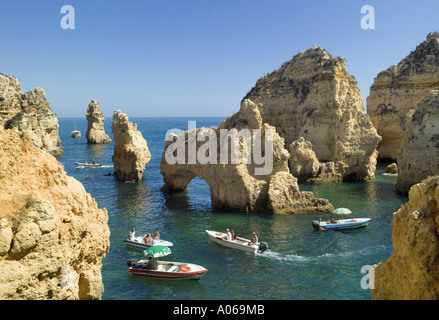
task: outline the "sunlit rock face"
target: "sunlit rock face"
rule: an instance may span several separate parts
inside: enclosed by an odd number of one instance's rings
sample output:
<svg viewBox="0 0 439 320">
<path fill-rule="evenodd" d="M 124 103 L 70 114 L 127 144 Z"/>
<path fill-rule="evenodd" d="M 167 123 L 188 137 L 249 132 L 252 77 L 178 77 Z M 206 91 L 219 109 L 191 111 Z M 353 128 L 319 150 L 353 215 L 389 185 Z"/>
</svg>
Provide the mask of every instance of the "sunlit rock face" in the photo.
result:
<svg viewBox="0 0 439 320">
<path fill-rule="evenodd" d="M 370 89 L 370 94 L 367 100 L 367 113 L 370 117 L 378 133 L 383 138 L 378 148 L 378 158 L 396 159 L 398 154 L 399 149 L 405 134 L 406 114 L 429 93 L 431 89 L 439 89 L 439 33 L 433 33 L 428 35 L 426 40 L 417 46 L 415 50 L 397 64 L 390 67 L 386 70 L 379 73 L 375 79 Z"/>
<path fill-rule="evenodd" d="M 363 100 L 355 78 L 346 72 L 345 65 L 345 59 L 340 57 L 334 58 L 325 49 L 318 47 L 314 47 L 303 52 L 296 54 L 293 59 L 285 63 L 278 69 L 259 79 L 256 84 L 243 99 L 251 99 L 258 107 L 263 122 L 275 127 L 278 134 L 285 139 L 285 148 L 289 148 L 294 141 L 303 138 L 310 143 L 317 159 L 322 163 L 333 163 L 324 167 L 322 180 L 327 181 L 350 180 L 361 181 L 374 179 L 374 175 L 377 155 L 376 148 L 380 139 L 369 118 L 365 113 Z M 312 178 L 320 178 L 317 170 Z M 290 163 L 295 166 L 293 158 Z"/>
<path fill-rule="evenodd" d="M 39 148 L 55 156 L 59 156 L 63 154 L 62 145 L 58 131 L 59 127 L 57 117 L 52 111 L 49 104 L 46 99 L 46 92 L 41 88 L 37 88 L 26 93 L 21 92 L 19 81 L 16 78 L 7 76 L 0 73 L 0 127 L 18 130 L 20 137 L 29 139 Z"/>
</svg>

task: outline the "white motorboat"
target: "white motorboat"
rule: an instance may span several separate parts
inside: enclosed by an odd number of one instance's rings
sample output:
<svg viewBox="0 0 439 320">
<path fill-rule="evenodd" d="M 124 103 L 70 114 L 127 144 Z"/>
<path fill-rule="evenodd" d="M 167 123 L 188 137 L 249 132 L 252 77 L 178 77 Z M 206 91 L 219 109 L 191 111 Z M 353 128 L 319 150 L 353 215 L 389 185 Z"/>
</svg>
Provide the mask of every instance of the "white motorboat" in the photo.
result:
<svg viewBox="0 0 439 320">
<path fill-rule="evenodd" d="M 347 219 L 335 220 L 323 221 L 313 220 L 312 225 L 315 229 L 324 231 L 329 230 L 337 230 L 352 229 L 356 228 L 365 227 L 371 219 L 369 218 L 357 218 L 353 219 Z"/>
<path fill-rule="evenodd" d="M 156 239 L 151 242 L 153 243 L 145 243 L 143 239 L 143 237 L 135 237 L 133 238 L 124 240 L 125 245 L 128 247 L 136 249 L 140 249 L 145 250 L 145 249 L 155 245 L 160 245 L 168 247 L 173 247 L 173 243 L 172 242 L 160 239 Z"/>
<path fill-rule="evenodd" d="M 79 168 L 97 168 L 102 167 L 102 164 L 100 163 L 90 163 L 84 162 L 86 163 L 81 163 L 75 162 L 76 167 Z"/>
<path fill-rule="evenodd" d="M 135 260 L 128 260 L 127 265 L 129 266 L 128 271 L 131 275 L 138 276 L 161 279 L 170 280 L 197 280 L 201 279 L 208 270 L 202 266 L 190 263 L 179 262 L 163 261 L 155 261 L 155 264 L 151 264 L 149 260 L 140 260 L 136 262 Z"/>
<path fill-rule="evenodd" d="M 257 242 L 256 244 L 250 245 L 251 240 L 239 237 L 236 237 L 236 239 L 231 241 L 224 239 L 227 235 L 224 233 L 216 231 L 205 230 L 209 237 L 211 241 L 226 247 L 235 249 L 247 252 L 256 254 L 257 253 L 261 253 L 268 249 L 268 244 L 265 242 Z"/>
<path fill-rule="evenodd" d="M 75 122 L 74 129 L 71 133 L 71 138 L 80 138 L 81 136 L 81 135 L 80 131 L 76 129 L 76 124 Z"/>
</svg>

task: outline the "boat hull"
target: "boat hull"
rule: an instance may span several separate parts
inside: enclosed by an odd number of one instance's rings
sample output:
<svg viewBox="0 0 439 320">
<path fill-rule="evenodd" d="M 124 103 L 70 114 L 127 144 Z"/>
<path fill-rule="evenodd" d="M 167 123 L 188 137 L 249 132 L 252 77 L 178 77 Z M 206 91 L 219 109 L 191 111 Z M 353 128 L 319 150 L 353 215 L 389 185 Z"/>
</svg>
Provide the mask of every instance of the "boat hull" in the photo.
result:
<svg viewBox="0 0 439 320">
<path fill-rule="evenodd" d="M 173 243 L 168 241 L 162 240 L 154 240 L 152 244 L 149 244 L 141 242 L 125 239 L 124 242 L 126 246 L 132 248 L 137 249 L 144 250 L 152 246 L 157 245 L 163 245 L 169 247 L 173 247 Z"/>
<path fill-rule="evenodd" d="M 79 163 L 75 162 L 75 164 L 77 168 L 81 167 L 86 168 L 98 168 L 102 166 L 102 164 L 91 164 Z"/>
<path fill-rule="evenodd" d="M 128 271 L 131 275 L 157 279 L 170 280 L 197 280 L 201 279 L 208 270 L 201 266 L 195 264 L 187 263 L 164 261 L 158 261 L 158 270 L 150 270 L 142 268 L 148 262 L 145 260 L 140 260 L 137 265 L 132 266 L 128 268 Z M 181 269 L 182 267 L 187 269 L 187 271 Z"/>
<path fill-rule="evenodd" d="M 223 246 L 230 248 L 236 249 L 238 250 L 255 254 L 265 251 L 266 247 L 264 250 L 261 250 L 261 243 L 258 242 L 256 245 L 247 245 L 251 241 L 248 239 L 237 237 L 237 240 L 229 241 L 222 238 L 226 236 L 226 233 L 216 232 L 218 231 L 205 230 L 209 237 L 211 241 Z"/>
<path fill-rule="evenodd" d="M 331 223 L 328 221 L 323 222 L 315 221 L 312 222 L 312 226 L 316 229 L 323 230 L 321 231 L 334 230 L 342 230 L 359 228 L 367 226 L 369 222 L 372 219 L 368 218 L 360 218 L 356 219 L 350 219 L 338 220 L 338 223 Z"/>
</svg>

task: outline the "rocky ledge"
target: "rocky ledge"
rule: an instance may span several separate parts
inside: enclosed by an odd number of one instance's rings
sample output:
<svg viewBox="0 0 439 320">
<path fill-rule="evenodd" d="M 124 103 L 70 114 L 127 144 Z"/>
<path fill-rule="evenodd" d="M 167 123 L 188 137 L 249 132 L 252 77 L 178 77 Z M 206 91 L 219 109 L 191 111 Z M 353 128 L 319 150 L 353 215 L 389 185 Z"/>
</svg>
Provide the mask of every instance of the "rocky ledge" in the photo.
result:
<svg viewBox="0 0 439 320">
<path fill-rule="evenodd" d="M 38 88 L 26 93 L 21 92 L 19 81 L 15 78 L 6 76 L 0 73 L 0 126 L 9 129 L 16 129 L 21 137 L 30 139 L 37 147 L 55 156 L 63 155 L 62 145 L 58 131 L 59 127 L 57 117 L 51 110 L 46 98 L 45 92 L 42 88 Z"/>
<path fill-rule="evenodd" d="M 389 259 L 374 266 L 374 284 L 375 288 L 372 292 L 372 298 L 376 300 L 439 300 L 439 294 L 439 176 L 433 176 L 413 186 L 409 194 L 409 202 L 401 207 L 393 216 L 392 229 L 392 239 L 394 251 Z"/>
<path fill-rule="evenodd" d="M 85 190 L 81 183 L 66 174 L 63 167 L 55 158 L 35 147 L 33 143 L 26 138 L 22 140 L 15 130 L 0 129 L 0 299 L 18 299 L 31 300 L 52 299 L 56 300 L 71 299 L 101 299 L 104 290 L 101 273 L 102 261 L 109 249 L 109 236 L 108 217 L 106 209 L 99 209 L 96 202 Z"/>
</svg>

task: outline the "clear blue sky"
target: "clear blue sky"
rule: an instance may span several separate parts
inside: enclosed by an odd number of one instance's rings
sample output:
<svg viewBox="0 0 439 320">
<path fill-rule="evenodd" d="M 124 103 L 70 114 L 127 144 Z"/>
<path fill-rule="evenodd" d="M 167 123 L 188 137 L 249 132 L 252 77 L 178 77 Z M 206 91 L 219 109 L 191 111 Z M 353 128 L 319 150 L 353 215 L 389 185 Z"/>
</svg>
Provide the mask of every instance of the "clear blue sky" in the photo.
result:
<svg viewBox="0 0 439 320">
<path fill-rule="evenodd" d="M 330 54 L 346 58 L 348 72 L 355 76 L 364 98 L 368 95 L 370 86 L 377 73 L 398 62 L 415 49 L 416 45 L 425 40 L 428 33 L 439 30 L 439 0 L 406 1 L 402 0 L 371 1 L 367 0 L 325 1 L 259 0 L 100 0 L 0 0 L 0 72 L 17 77 L 24 92 L 40 86 L 44 88 L 53 111 L 60 117 L 83 117 L 90 99 L 99 101 L 105 116 L 110 117 L 115 109 L 120 109 L 130 116 L 227 116 L 238 110 L 240 101 L 261 76 L 276 69 L 296 54 L 316 44 L 328 50 Z M 375 9 L 375 30 L 363 30 L 359 24 L 363 14 L 359 11 L 363 5 L 372 5 Z M 63 30 L 60 25 L 62 5 L 72 5 L 75 10 L 75 30 Z"/>
</svg>

